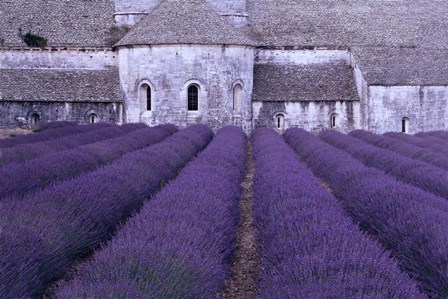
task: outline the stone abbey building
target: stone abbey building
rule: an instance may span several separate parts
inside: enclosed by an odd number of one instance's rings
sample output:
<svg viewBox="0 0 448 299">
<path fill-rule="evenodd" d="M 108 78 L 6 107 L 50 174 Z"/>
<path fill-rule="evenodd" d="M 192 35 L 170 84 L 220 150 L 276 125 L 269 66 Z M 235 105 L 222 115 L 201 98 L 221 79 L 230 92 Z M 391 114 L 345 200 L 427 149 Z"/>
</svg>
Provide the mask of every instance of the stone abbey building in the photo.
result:
<svg viewBox="0 0 448 299">
<path fill-rule="evenodd" d="M 283 130 L 289 127 L 301 127 L 311 131 L 333 128 L 345 132 L 355 129 L 364 129 L 379 133 L 390 131 L 416 132 L 448 128 L 448 1 L 432 0 L 317 0 L 313 1 L 283 0 L 1 0 L 0 8 L 0 127 L 30 126 L 42 121 L 61 120 L 84 122 L 144 122 L 150 125 L 172 123 L 182 126 L 195 123 L 205 123 L 215 129 L 230 124 L 241 126 L 248 132 L 257 127 L 266 126 Z"/>
</svg>

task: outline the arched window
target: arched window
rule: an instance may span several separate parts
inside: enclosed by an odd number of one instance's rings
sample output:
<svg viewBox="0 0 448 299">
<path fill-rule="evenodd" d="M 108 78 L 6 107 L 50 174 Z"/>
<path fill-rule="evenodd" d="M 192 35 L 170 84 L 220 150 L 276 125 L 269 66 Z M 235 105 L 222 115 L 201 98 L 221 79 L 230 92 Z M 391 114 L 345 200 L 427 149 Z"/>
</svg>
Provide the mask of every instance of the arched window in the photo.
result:
<svg viewBox="0 0 448 299">
<path fill-rule="evenodd" d="M 198 86 L 194 85 L 190 85 L 188 88 L 188 111 L 198 111 L 199 93 L 199 91 Z"/>
<path fill-rule="evenodd" d="M 335 113 L 331 115 L 330 120 L 330 127 L 332 128 L 336 128 L 337 124 L 337 116 L 339 116 Z"/>
<path fill-rule="evenodd" d="M 284 114 L 280 113 L 279 113 L 275 115 L 275 123 L 276 129 L 281 130 L 283 130 L 285 126 L 285 118 Z"/>
<path fill-rule="evenodd" d="M 97 122 L 97 115 L 95 113 L 91 113 L 90 115 L 89 113 L 88 119 L 89 123 L 91 123 L 92 124 Z"/>
<path fill-rule="evenodd" d="M 407 117 L 403 117 L 402 120 L 401 124 L 402 130 L 401 128 L 402 133 L 408 133 L 409 131 L 409 119 Z"/>
<path fill-rule="evenodd" d="M 40 122 L 40 118 L 39 114 L 35 113 L 34 112 L 31 116 L 31 125 L 32 127 L 36 127 L 38 126 Z"/>
<path fill-rule="evenodd" d="M 240 84 L 236 84 L 234 87 L 233 92 L 233 111 L 236 113 L 240 114 L 241 112 L 241 105 L 242 99 L 241 101 L 242 95 L 242 87 Z"/>
<path fill-rule="evenodd" d="M 152 94 L 151 87 L 147 84 L 142 84 L 140 90 L 140 102 L 141 112 L 150 111 L 152 110 Z"/>
</svg>

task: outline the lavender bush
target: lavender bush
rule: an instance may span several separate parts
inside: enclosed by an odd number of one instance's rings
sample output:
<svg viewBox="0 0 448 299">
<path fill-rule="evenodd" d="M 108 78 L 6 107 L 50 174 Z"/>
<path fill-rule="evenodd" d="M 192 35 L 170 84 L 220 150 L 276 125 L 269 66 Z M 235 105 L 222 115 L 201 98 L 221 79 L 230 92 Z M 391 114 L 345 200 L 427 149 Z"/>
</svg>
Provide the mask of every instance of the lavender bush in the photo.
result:
<svg viewBox="0 0 448 299">
<path fill-rule="evenodd" d="M 32 130 L 35 132 L 40 132 L 46 130 L 53 129 L 57 129 L 61 128 L 77 126 L 77 124 L 76 122 L 64 121 L 55 121 L 51 122 L 41 122 L 36 129 Z"/>
<path fill-rule="evenodd" d="M 111 126 L 110 124 L 96 123 L 97 124 L 81 125 L 70 127 L 66 127 L 32 134 L 24 135 L 20 135 L 13 138 L 1 139 L 0 142 L 0 149 L 5 148 L 16 146 L 22 144 L 27 144 L 46 141 L 67 136 L 73 134 L 88 132 L 92 130 L 106 127 Z"/>
<path fill-rule="evenodd" d="M 436 131 L 432 132 L 421 132 L 414 135 L 431 141 L 442 145 L 444 146 L 448 146 L 447 132 L 439 131 Z"/>
<path fill-rule="evenodd" d="M 140 213 L 128 222 L 106 247 L 96 253 L 94 257 L 77 276 L 74 281 L 60 288 L 57 293 L 57 298 L 101 298 L 214 298 L 228 275 L 230 264 L 229 260 L 232 255 L 239 216 L 238 206 L 245 169 L 245 148 L 246 136 L 239 127 L 225 127 L 219 131 L 208 147 L 182 171 L 178 178 L 172 182 L 150 201 L 146 203 Z"/>
<path fill-rule="evenodd" d="M 385 136 L 400 140 L 405 142 L 411 144 L 424 148 L 428 148 L 428 149 L 440 152 L 444 154 L 448 154 L 448 150 L 447 146 L 442 145 L 438 143 L 420 137 L 415 135 L 411 135 L 400 133 L 385 133 L 384 136 Z"/>
<path fill-rule="evenodd" d="M 51 153 L 23 163 L 12 163 L 0 168 L 0 198 L 13 195 L 19 197 L 35 189 L 44 187 L 55 182 L 72 178 L 95 169 L 119 158 L 126 153 L 146 147 L 159 142 L 178 130 L 174 125 L 163 125 L 158 127 L 140 129 L 118 137 L 82 146 L 72 149 L 54 153 Z"/>
<path fill-rule="evenodd" d="M 22 200 L 13 197 L 5 199 L 0 202 L 0 279 L 0 297 L 14 298 L 19 297 L 41 297 L 45 290 L 53 281 L 62 277 L 76 261 L 88 254 L 101 243 L 110 238 L 122 221 L 141 208 L 144 201 L 161 187 L 163 183 L 173 178 L 182 167 L 199 151 L 206 146 L 214 134 L 207 126 L 196 125 L 172 135 L 160 143 L 125 155 L 114 163 L 72 180 L 60 182 L 34 194 L 25 196 Z"/>
<path fill-rule="evenodd" d="M 289 129 L 285 134 L 286 141 L 291 145 L 317 176 L 324 180 L 346 210 L 361 228 L 373 236 L 382 243 L 385 248 L 390 251 L 399 264 L 400 268 L 416 279 L 420 289 L 433 298 L 446 298 L 448 294 L 448 226 L 448 202 L 444 199 L 407 184 L 400 183 L 395 179 L 379 170 L 367 167 L 346 153 L 331 146 L 311 134 L 299 129 Z"/>
<path fill-rule="evenodd" d="M 373 133 L 361 130 L 355 130 L 348 134 L 351 136 L 360 139 L 366 142 L 375 146 L 390 150 L 408 157 L 426 162 L 441 168 L 448 170 L 448 156 L 442 154 L 436 151 L 432 150 L 428 148 L 424 148 L 411 144 L 405 142 L 401 140 L 392 138 L 387 136 L 374 134 Z"/>
<path fill-rule="evenodd" d="M 421 297 L 415 284 L 407 275 L 401 273 L 395 261 L 389 258 L 387 253 L 375 241 L 363 234 L 345 213 L 336 199 L 331 195 L 305 166 L 299 162 L 294 152 L 277 133 L 269 129 L 258 129 L 253 136 L 253 145 L 256 171 L 253 184 L 254 200 L 255 224 L 258 230 L 259 253 L 262 257 L 259 269 L 259 298 L 373 298 L 377 297 L 394 298 L 417 298 Z"/>
<path fill-rule="evenodd" d="M 18 145 L 11 148 L 3 149 L 0 158 L 0 165 L 3 166 L 15 162 L 23 162 L 45 155 L 49 153 L 61 151 L 83 145 L 121 136 L 132 131 L 146 127 L 144 124 L 127 124 L 122 126 L 115 125 L 89 131 L 78 134 L 74 134 L 61 138 L 35 143 Z"/>
<path fill-rule="evenodd" d="M 418 136 L 423 135 L 423 136 L 427 135 L 437 137 L 444 140 L 448 141 L 448 131 L 430 131 L 432 132 L 417 133 L 416 135 Z"/>
<path fill-rule="evenodd" d="M 324 131 L 318 136 L 323 140 L 328 143 L 349 153 L 368 166 L 380 169 L 402 181 L 413 185 L 427 191 L 443 197 L 448 198 L 448 176 L 446 170 L 434 166 L 427 163 L 409 158 L 391 151 L 373 146 L 359 139 L 334 131 Z"/>
</svg>

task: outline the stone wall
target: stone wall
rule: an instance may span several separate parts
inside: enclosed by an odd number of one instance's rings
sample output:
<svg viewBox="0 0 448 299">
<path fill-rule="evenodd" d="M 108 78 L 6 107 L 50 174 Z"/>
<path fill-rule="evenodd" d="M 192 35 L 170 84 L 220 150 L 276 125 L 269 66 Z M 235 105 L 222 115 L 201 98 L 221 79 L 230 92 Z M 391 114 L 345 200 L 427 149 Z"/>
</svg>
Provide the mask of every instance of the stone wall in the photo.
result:
<svg viewBox="0 0 448 299">
<path fill-rule="evenodd" d="M 204 123 L 215 129 L 231 124 L 239 125 L 247 131 L 251 129 L 252 112 L 251 105 L 253 82 L 254 50 L 250 47 L 228 46 L 173 45 L 127 48 L 120 48 L 119 56 L 120 81 L 122 92 L 125 97 L 125 121 L 130 122 L 136 122 L 143 121 L 151 125 L 163 123 L 173 123 L 181 126 L 185 126 L 193 123 Z M 199 86 L 199 112 L 187 111 L 187 90 L 190 83 Z M 152 111 L 142 111 L 139 96 L 141 83 L 151 85 L 152 101 Z M 243 86 L 241 113 L 233 113 L 233 86 L 238 82 Z"/>
<path fill-rule="evenodd" d="M 333 129 L 346 133 L 356 129 L 360 128 L 360 103 L 348 101 L 318 101 L 314 102 L 253 102 L 253 110 L 254 128 L 262 127 L 277 128 L 277 121 L 276 117 L 279 115 L 284 115 L 284 124 L 279 128 L 281 132 L 291 127 L 298 127 L 313 132 L 318 132 L 325 129 Z M 335 128 L 331 124 L 331 118 L 334 114 L 336 118 Z"/>
<path fill-rule="evenodd" d="M 393 132 L 401 132 L 402 126 L 402 120 L 404 117 L 409 119 L 409 133 L 413 134 L 421 131 L 442 130 L 448 129 L 447 118 L 448 120 L 448 86 L 369 86 L 369 96 L 368 105 L 366 113 L 368 115 L 367 126 L 368 130 L 376 133 Z"/>
<path fill-rule="evenodd" d="M 122 115 L 122 103 L 91 103 L 73 102 L 69 103 L 59 102 L 2 102 L 0 106 L 0 127 L 4 128 L 27 127 L 31 126 L 31 118 L 33 114 L 39 115 L 40 121 L 75 121 L 79 123 L 89 123 L 89 115 L 96 114 L 96 122 L 117 123 L 121 123 Z"/>
<path fill-rule="evenodd" d="M 369 116 L 368 112 L 369 94 L 369 88 L 366 80 L 362 72 L 353 55 L 351 55 L 351 64 L 353 68 L 354 77 L 356 84 L 356 86 L 360 100 L 360 128 L 365 129 L 367 128 L 368 124 L 367 124 Z"/>
<path fill-rule="evenodd" d="M 160 3 L 160 0 L 115 0 L 115 13 L 114 15 L 117 26 L 122 26 L 131 27 L 133 26 L 151 11 L 154 7 Z"/>
<path fill-rule="evenodd" d="M 218 12 L 222 15 L 247 15 L 246 4 L 246 0 L 207 0 L 216 10 Z"/>
<path fill-rule="evenodd" d="M 256 64 L 280 64 L 297 65 L 320 64 L 339 64 L 348 65 L 352 62 L 349 50 L 316 49 L 308 50 L 310 49 L 256 49 Z"/>
<path fill-rule="evenodd" d="M 116 123 L 123 123 L 123 105 L 120 98 L 117 66 L 118 62 L 118 54 L 109 49 L 103 48 L 68 48 L 54 47 L 41 49 L 31 48 L 9 48 L 0 48 L 0 73 L 4 75 L 0 87 L 0 127 L 30 126 L 32 114 L 37 114 L 42 121 L 77 121 L 81 123 L 87 123 L 89 114 L 95 114 L 97 121 Z"/>
<path fill-rule="evenodd" d="M 262 127 L 276 128 L 282 131 L 290 127 L 298 127 L 315 132 L 325 129 L 334 129 L 343 132 L 348 132 L 362 127 L 361 106 L 360 102 L 351 98 L 346 100 L 333 100 L 340 94 L 335 95 L 313 101 L 300 101 L 296 99 L 291 99 L 291 101 L 253 101 L 253 128 Z M 320 69 L 333 69 L 336 67 L 352 65 L 352 59 L 349 51 L 345 49 L 267 49 L 257 49 L 255 61 L 257 65 L 278 65 L 301 66 L 310 66 L 311 70 L 314 66 Z M 327 88 L 332 84 L 324 84 L 327 82 L 322 82 L 316 85 L 316 88 Z M 358 87 L 358 92 L 362 92 L 362 83 L 359 79 L 354 81 Z M 285 97 L 285 93 L 294 93 L 286 89 L 279 93 L 279 98 Z M 280 122 L 280 128 L 278 128 L 278 115 L 285 119 Z M 335 125 L 333 128 L 331 121 L 332 116 L 335 116 Z M 317 90 L 312 94 L 322 94 L 321 90 Z M 338 82 L 337 73 L 333 81 Z M 324 93 L 331 95 L 332 91 L 330 90 Z M 332 78 L 326 78 L 326 80 L 332 80 Z M 308 76 L 304 73 L 302 77 Z"/>
<path fill-rule="evenodd" d="M 19 48 L 14 49 L 10 48 L 0 48 L 0 69 L 47 69 L 51 68 L 62 69 L 79 69 L 100 70 L 116 66 L 118 63 L 118 54 L 109 49 L 102 49 L 94 48 L 90 49 L 80 48 L 75 49 L 57 48 L 47 48 L 43 49 L 33 48 L 29 49 Z"/>
</svg>

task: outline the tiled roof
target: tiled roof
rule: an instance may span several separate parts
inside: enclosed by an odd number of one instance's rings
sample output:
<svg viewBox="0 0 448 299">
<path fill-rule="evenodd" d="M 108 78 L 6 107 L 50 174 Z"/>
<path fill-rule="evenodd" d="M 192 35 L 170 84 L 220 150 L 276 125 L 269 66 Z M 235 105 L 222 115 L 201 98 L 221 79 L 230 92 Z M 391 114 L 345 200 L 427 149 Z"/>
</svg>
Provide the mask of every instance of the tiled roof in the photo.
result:
<svg viewBox="0 0 448 299">
<path fill-rule="evenodd" d="M 166 44 L 206 44 L 249 45 L 254 44 L 254 41 L 250 40 L 244 32 L 244 30 L 236 28 L 229 23 L 224 17 L 220 16 L 206 0 L 164 0 L 129 32 L 121 41 L 116 46 L 133 45 Z"/>
<path fill-rule="evenodd" d="M 366 80 L 369 85 L 448 85 L 448 50 L 420 48 L 362 47 L 352 48 L 354 57 L 360 68 Z"/>
<path fill-rule="evenodd" d="M 340 100 L 351 101 L 359 100 L 353 74 L 351 67 L 344 65 L 304 65 L 300 66 L 292 65 L 273 65 L 266 64 L 262 65 L 256 65 L 254 69 L 254 86 L 253 101 L 336 101 Z"/>
<path fill-rule="evenodd" d="M 56 70 L 0 69 L 0 101 L 52 101 L 75 102 L 122 102 L 120 94 L 118 70 L 114 68 L 109 70 Z"/>
<path fill-rule="evenodd" d="M 418 46 L 430 48 L 448 48 L 448 1 L 442 0 L 322 0 L 307 1 L 286 0 L 248 0 L 248 13 L 250 17 L 251 26 L 257 31 L 262 38 L 260 45 L 283 46 L 366 46 Z"/>
<path fill-rule="evenodd" d="M 49 46 L 108 47 L 109 31 L 114 24 L 114 0 L 51 0 L 0 0 L 0 38 L 5 46 L 26 46 L 17 33 L 21 27 L 24 33 L 31 32 L 47 39 Z"/>
</svg>

